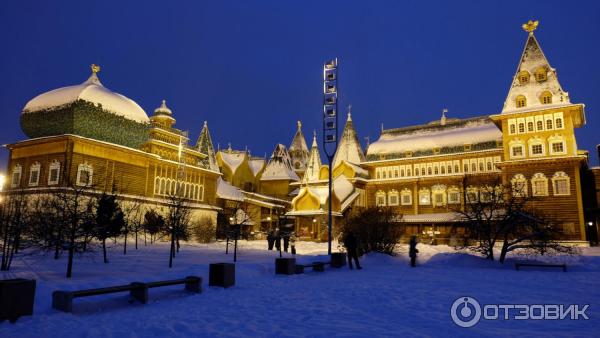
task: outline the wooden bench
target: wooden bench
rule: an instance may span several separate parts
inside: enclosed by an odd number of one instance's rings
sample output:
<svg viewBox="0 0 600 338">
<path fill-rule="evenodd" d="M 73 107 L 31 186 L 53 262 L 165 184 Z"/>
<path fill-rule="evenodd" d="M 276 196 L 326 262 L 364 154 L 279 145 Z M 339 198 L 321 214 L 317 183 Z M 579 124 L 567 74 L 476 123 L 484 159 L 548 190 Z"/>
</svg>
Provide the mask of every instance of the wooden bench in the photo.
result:
<svg viewBox="0 0 600 338">
<path fill-rule="evenodd" d="M 144 304 L 148 303 L 148 289 L 165 286 L 184 284 L 185 290 L 196 293 L 201 293 L 201 278 L 196 276 L 190 276 L 181 279 L 153 282 L 147 283 L 135 282 L 125 285 L 75 291 L 54 291 L 52 295 L 52 304 L 53 308 L 66 312 L 72 312 L 73 298 L 77 298 L 123 292 L 129 292 L 132 300 L 136 300 Z"/>
<path fill-rule="evenodd" d="M 563 272 L 566 272 L 566 264 L 553 264 L 537 263 L 517 262 L 515 265 L 516 270 L 519 271 L 521 266 L 522 267 L 538 267 L 557 268 L 562 268 Z"/>
</svg>

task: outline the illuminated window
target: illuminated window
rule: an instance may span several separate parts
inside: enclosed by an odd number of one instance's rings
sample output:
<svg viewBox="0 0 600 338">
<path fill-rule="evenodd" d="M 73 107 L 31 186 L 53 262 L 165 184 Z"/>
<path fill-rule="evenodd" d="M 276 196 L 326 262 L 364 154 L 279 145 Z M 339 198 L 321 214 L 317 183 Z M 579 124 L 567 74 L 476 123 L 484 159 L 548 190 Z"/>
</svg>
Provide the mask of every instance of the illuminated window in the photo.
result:
<svg viewBox="0 0 600 338">
<path fill-rule="evenodd" d="M 419 204 L 422 205 L 429 205 L 431 204 L 431 200 L 430 193 L 428 189 L 423 189 L 419 191 Z"/>
<path fill-rule="evenodd" d="M 464 171 L 465 173 L 469 171 L 469 167 L 467 163 L 465 163 L 464 166 Z"/>
<path fill-rule="evenodd" d="M 517 108 L 526 107 L 526 100 L 525 96 L 521 95 L 518 95 L 516 99 L 516 106 Z"/>
<path fill-rule="evenodd" d="M 441 172 L 442 175 L 446 173 L 445 165 L 444 167 L 443 164 L 440 168 Z"/>
<path fill-rule="evenodd" d="M 459 189 L 455 187 L 452 187 L 448 189 L 448 203 L 451 204 L 459 204 L 460 202 L 460 193 Z"/>
<path fill-rule="evenodd" d="M 471 166 L 471 170 L 472 172 L 476 172 L 477 171 L 477 167 L 476 163 L 472 163 Z"/>
<path fill-rule="evenodd" d="M 467 191 L 466 198 L 468 203 L 474 203 L 478 201 L 479 196 L 479 192 L 477 188 L 469 186 L 467 189 Z"/>
<path fill-rule="evenodd" d="M 561 129 L 563 128 L 563 124 L 562 117 L 561 119 L 560 117 L 555 119 L 555 125 L 556 129 Z"/>
<path fill-rule="evenodd" d="M 517 197 L 522 197 L 527 196 L 527 181 L 523 174 L 516 174 L 511 181 L 512 188 L 513 192 L 513 195 Z"/>
<path fill-rule="evenodd" d="M 381 191 L 377 191 L 376 196 L 376 205 L 379 206 L 385 206 L 386 204 L 386 196 L 385 192 Z"/>
<path fill-rule="evenodd" d="M 403 169 L 401 169 L 400 173 L 401 177 L 404 177 L 405 175 L 405 170 Z"/>
<path fill-rule="evenodd" d="M 519 123 L 519 133 L 524 133 L 525 131 L 525 124 L 523 123 Z"/>
<path fill-rule="evenodd" d="M 535 74 L 536 81 L 541 82 L 546 81 L 547 79 L 547 72 L 546 68 L 542 66 L 536 69 Z"/>
<path fill-rule="evenodd" d="M 401 204 L 404 205 L 411 205 L 412 203 L 412 194 L 410 190 L 408 189 L 403 189 L 401 193 Z"/>
<path fill-rule="evenodd" d="M 512 134 L 516 133 L 516 128 L 515 124 L 511 124 L 510 127 L 510 134 Z"/>
<path fill-rule="evenodd" d="M 523 146 L 521 145 L 511 146 L 511 157 L 517 158 L 519 157 L 523 157 Z"/>
<path fill-rule="evenodd" d="M 545 91 L 541 94 L 540 99 L 541 103 L 544 104 L 551 104 L 552 102 L 552 95 L 549 91 Z"/>
<path fill-rule="evenodd" d="M 93 181 L 93 167 L 86 162 L 78 165 L 77 179 L 76 181 L 78 186 L 91 186 Z"/>
<path fill-rule="evenodd" d="M 411 176 L 411 169 L 407 169 L 407 176 Z"/>
<path fill-rule="evenodd" d="M 59 183 L 60 173 L 60 168 L 61 166 L 59 161 L 55 160 L 49 165 L 48 185 L 55 185 Z"/>
<path fill-rule="evenodd" d="M 439 169 L 436 165 L 436 167 L 434 167 L 434 174 L 437 175 L 439 174 Z"/>
<path fill-rule="evenodd" d="M 455 173 L 459 173 L 459 165 L 455 165 L 455 169 L 454 167 Z"/>
<path fill-rule="evenodd" d="M 543 123 L 542 121 L 538 121 L 536 122 L 537 126 L 537 130 L 539 131 L 542 131 L 543 129 Z"/>
<path fill-rule="evenodd" d="M 427 168 L 427 173 L 428 175 L 432 175 L 432 168 L 430 167 Z"/>
<path fill-rule="evenodd" d="M 529 83 L 530 76 L 529 72 L 525 71 L 521 71 L 518 76 L 518 79 L 521 85 Z"/>
<path fill-rule="evenodd" d="M 537 173 L 532 177 L 531 181 L 532 185 L 532 192 L 533 196 L 547 196 L 548 194 L 548 181 L 545 175 L 541 173 Z"/>
<path fill-rule="evenodd" d="M 534 130 L 534 123 L 530 121 L 530 122 L 527 123 L 527 128 L 528 132 L 533 132 Z"/>
<path fill-rule="evenodd" d="M 482 172 L 484 171 L 484 164 L 485 163 L 481 162 L 479 164 L 479 171 Z"/>
<path fill-rule="evenodd" d="M 450 174 L 452 173 L 452 165 L 448 165 L 447 168 L 447 173 Z"/>
<path fill-rule="evenodd" d="M 539 144 L 535 144 L 531 146 L 531 154 L 534 155 L 542 155 L 543 153 L 543 145 Z"/>
<path fill-rule="evenodd" d="M 492 162 L 488 161 L 487 164 L 487 169 L 488 171 L 492 171 Z"/>
<path fill-rule="evenodd" d="M 424 176 L 425 176 L 425 169 L 423 166 L 421 169 L 421 175 Z"/>
<path fill-rule="evenodd" d="M 566 173 L 562 172 L 556 172 L 553 176 L 552 178 L 554 195 L 559 196 L 570 195 L 570 179 L 568 175 Z"/>
<path fill-rule="evenodd" d="M 436 206 L 444 206 L 446 203 L 446 186 L 444 185 L 436 185 L 432 187 L 433 205 Z"/>
<path fill-rule="evenodd" d="M 553 154 L 564 154 L 565 152 L 564 146 L 564 142 L 552 142 L 551 145 L 551 150 Z"/>
<path fill-rule="evenodd" d="M 397 190 L 392 189 L 388 194 L 388 202 L 390 206 L 395 206 L 399 205 L 399 195 Z"/>
<path fill-rule="evenodd" d="M 32 164 L 30 168 L 29 179 L 28 185 L 31 186 L 37 186 L 39 183 L 41 166 L 39 162 L 34 162 L 36 163 Z"/>
<path fill-rule="evenodd" d="M 547 121 L 546 119 L 546 129 L 549 130 L 553 129 L 553 123 L 552 119 L 548 119 Z"/>
</svg>

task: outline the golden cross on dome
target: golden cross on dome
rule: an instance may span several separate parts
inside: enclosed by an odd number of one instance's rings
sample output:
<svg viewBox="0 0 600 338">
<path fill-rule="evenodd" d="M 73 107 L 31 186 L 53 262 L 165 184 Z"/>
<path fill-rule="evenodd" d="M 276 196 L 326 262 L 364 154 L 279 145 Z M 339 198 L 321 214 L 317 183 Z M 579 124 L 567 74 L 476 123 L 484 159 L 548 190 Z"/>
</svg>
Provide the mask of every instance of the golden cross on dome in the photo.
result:
<svg viewBox="0 0 600 338">
<path fill-rule="evenodd" d="M 90 66 L 93 74 L 95 74 L 99 72 L 101 68 L 100 67 L 99 65 L 93 64 Z"/>
<path fill-rule="evenodd" d="M 534 34 L 533 33 L 537 28 L 539 24 L 539 21 L 537 20 L 534 21 L 530 20 L 528 22 L 522 25 L 522 27 L 524 30 L 530 34 Z"/>
</svg>

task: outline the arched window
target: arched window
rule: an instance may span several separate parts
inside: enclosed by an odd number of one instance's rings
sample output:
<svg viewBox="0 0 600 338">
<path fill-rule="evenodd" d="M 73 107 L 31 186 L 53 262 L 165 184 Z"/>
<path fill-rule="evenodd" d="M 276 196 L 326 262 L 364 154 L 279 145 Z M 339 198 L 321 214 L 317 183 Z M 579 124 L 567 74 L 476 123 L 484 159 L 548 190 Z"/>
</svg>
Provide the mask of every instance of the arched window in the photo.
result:
<svg viewBox="0 0 600 338">
<path fill-rule="evenodd" d="M 529 146 L 529 150 L 530 156 L 541 156 L 545 155 L 544 142 L 542 139 L 538 138 L 533 138 L 528 140 Z"/>
<path fill-rule="evenodd" d="M 471 166 L 471 170 L 472 172 L 476 172 L 477 171 L 477 167 L 476 163 L 472 163 Z"/>
<path fill-rule="evenodd" d="M 376 205 L 379 206 L 385 206 L 386 204 L 386 195 L 384 191 L 380 190 L 376 192 Z"/>
<path fill-rule="evenodd" d="M 459 164 L 455 165 L 455 169 L 454 167 L 455 173 L 459 173 L 459 165 L 457 165 Z"/>
<path fill-rule="evenodd" d="M 407 169 L 407 176 L 411 176 L 411 169 Z"/>
<path fill-rule="evenodd" d="M 537 130 L 539 131 L 542 131 L 543 129 L 543 123 L 542 121 L 538 121 L 536 122 L 537 126 Z"/>
<path fill-rule="evenodd" d="M 475 203 L 478 201 L 479 197 L 479 192 L 477 188 L 472 186 L 468 186 L 470 187 L 467 187 L 467 191 L 466 198 L 468 203 Z"/>
<path fill-rule="evenodd" d="M 553 128 L 553 120 L 551 119 L 547 119 L 546 122 L 546 129 L 548 130 L 552 130 Z"/>
<path fill-rule="evenodd" d="M 545 67 L 543 66 L 539 67 L 535 70 L 535 75 L 536 81 L 541 82 L 546 81 L 547 79 L 547 71 Z"/>
<path fill-rule="evenodd" d="M 405 189 L 402 190 L 401 195 L 401 204 L 404 205 L 412 205 L 412 194 L 411 190 L 405 188 Z"/>
<path fill-rule="evenodd" d="M 510 124 L 510 134 L 515 134 L 516 132 L 516 128 L 515 124 Z"/>
<path fill-rule="evenodd" d="M 522 95 L 518 95 L 516 99 L 516 107 L 519 108 L 526 107 L 526 97 Z"/>
<path fill-rule="evenodd" d="M 437 175 L 439 174 L 439 167 L 437 166 L 435 167 L 434 168 L 434 174 Z"/>
<path fill-rule="evenodd" d="M 562 172 L 557 172 L 553 175 L 552 179 L 553 185 L 553 191 L 555 196 L 561 196 L 570 195 L 570 179 L 568 175 L 564 172 L 560 171 Z"/>
<path fill-rule="evenodd" d="M 429 189 L 423 188 L 419 191 L 419 204 L 422 205 L 429 205 L 431 204 L 431 200 L 430 193 Z"/>
<path fill-rule="evenodd" d="M 432 168 L 430 167 L 427 168 L 427 173 L 428 175 L 432 175 Z"/>
<path fill-rule="evenodd" d="M 387 172 L 385 171 L 383 171 L 382 175 L 383 179 L 384 179 L 388 178 L 385 176 L 387 176 Z"/>
<path fill-rule="evenodd" d="M 543 91 L 540 97 L 540 102 L 543 104 L 551 104 L 552 102 L 552 95 L 550 91 Z"/>
<path fill-rule="evenodd" d="M 39 183 L 40 176 L 41 166 L 39 162 L 36 162 L 30 166 L 29 179 L 28 185 L 31 186 L 37 186 Z"/>
<path fill-rule="evenodd" d="M 458 188 L 454 186 L 453 186 L 448 189 L 448 204 L 460 204 L 460 192 Z"/>
<path fill-rule="evenodd" d="M 528 132 L 533 132 L 534 130 L 534 123 L 531 121 L 527 123 L 527 128 Z"/>
<path fill-rule="evenodd" d="M 523 123 L 519 123 L 518 126 L 519 133 L 524 133 L 525 131 L 525 124 Z"/>
<path fill-rule="evenodd" d="M 484 164 L 485 163 L 481 162 L 479 164 L 479 171 L 482 172 L 484 171 Z"/>
<path fill-rule="evenodd" d="M 452 173 L 452 165 L 447 165 L 447 173 L 450 174 Z"/>
<path fill-rule="evenodd" d="M 91 165 L 90 165 L 86 162 L 83 163 L 78 165 L 77 179 L 76 181 L 78 186 L 91 186 L 93 181 L 93 169 Z"/>
<path fill-rule="evenodd" d="M 405 170 L 403 169 L 401 169 L 400 172 L 401 177 L 404 177 L 405 175 Z"/>
<path fill-rule="evenodd" d="M 550 155 L 551 154 L 556 155 L 566 154 L 566 145 L 565 141 L 563 137 L 559 135 L 555 135 L 548 138 Z"/>
<path fill-rule="evenodd" d="M 446 173 L 445 166 L 442 165 L 440 169 L 441 171 L 441 173 L 442 175 Z"/>
<path fill-rule="evenodd" d="M 516 174 L 511 181 L 512 190 L 513 192 L 513 196 L 520 197 L 528 196 L 527 195 L 527 181 L 523 174 Z"/>
<path fill-rule="evenodd" d="M 421 169 L 421 175 L 424 176 L 425 176 L 425 169 L 423 166 Z"/>
<path fill-rule="evenodd" d="M 488 171 L 492 171 L 493 170 L 492 167 L 492 163 L 493 162 L 489 161 L 487 163 L 487 169 Z"/>
<path fill-rule="evenodd" d="M 433 205 L 436 206 L 442 206 L 446 205 L 446 187 L 445 185 L 437 184 L 439 185 L 434 185 L 432 188 L 432 193 Z"/>
<path fill-rule="evenodd" d="M 391 206 L 395 206 L 399 205 L 399 194 L 397 190 L 393 189 L 388 193 L 388 205 Z"/>
<path fill-rule="evenodd" d="M 59 183 L 60 175 L 60 171 L 61 165 L 59 161 L 57 160 L 53 160 L 50 165 L 49 168 L 48 181 L 48 185 L 55 185 Z"/>
<path fill-rule="evenodd" d="M 529 72 L 525 71 L 521 71 L 520 73 L 519 71 L 518 77 L 519 83 L 523 85 L 529 83 L 530 76 Z"/>
<path fill-rule="evenodd" d="M 16 164 L 13 168 L 13 170 L 11 176 L 11 187 L 14 188 L 19 186 L 21 181 L 22 170 L 22 166 L 20 164 Z"/>
<path fill-rule="evenodd" d="M 532 192 L 533 196 L 547 196 L 548 194 L 548 181 L 546 177 L 543 173 L 537 173 L 535 174 L 534 174 L 531 180 L 532 188 Z"/>
<path fill-rule="evenodd" d="M 562 118 L 559 117 L 555 119 L 555 125 L 556 129 L 562 129 L 563 127 L 563 123 Z"/>
<path fill-rule="evenodd" d="M 466 174 L 469 170 L 469 167 L 467 163 L 465 163 L 464 166 L 464 171 Z"/>
</svg>

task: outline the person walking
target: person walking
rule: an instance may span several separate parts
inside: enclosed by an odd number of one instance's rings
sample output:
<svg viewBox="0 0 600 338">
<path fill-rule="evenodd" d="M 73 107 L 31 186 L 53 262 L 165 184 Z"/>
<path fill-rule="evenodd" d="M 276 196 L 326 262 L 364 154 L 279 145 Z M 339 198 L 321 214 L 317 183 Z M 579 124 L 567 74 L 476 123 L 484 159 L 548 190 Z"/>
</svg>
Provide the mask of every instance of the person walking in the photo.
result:
<svg viewBox="0 0 600 338">
<path fill-rule="evenodd" d="M 357 246 L 357 239 L 353 233 L 352 231 L 349 231 L 344 238 L 344 245 L 346 249 L 348 257 L 349 269 L 353 269 L 352 259 L 354 259 L 356 266 L 358 270 L 362 269 L 359 262 L 358 257 Z"/>
<path fill-rule="evenodd" d="M 272 230 L 270 230 L 267 235 L 268 249 L 269 250 L 273 250 L 274 245 L 275 241 L 274 235 Z"/>
<path fill-rule="evenodd" d="M 295 255 L 296 253 L 296 246 L 295 248 L 296 240 L 297 240 L 296 237 L 295 232 L 292 232 L 289 239 L 290 243 L 290 246 L 292 255 Z"/>
<path fill-rule="evenodd" d="M 283 234 L 283 238 L 284 252 L 286 252 L 287 254 L 288 250 L 290 241 L 290 234 L 286 232 L 286 233 Z"/>
<path fill-rule="evenodd" d="M 411 267 L 415 267 L 416 265 L 416 261 L 417 253 L 420 252 L 416 248 L 417 243 L 416 236 L 411 236 L 411 238 L 409 244 L 409 255 L 411 262 Z"/>
</svg>

